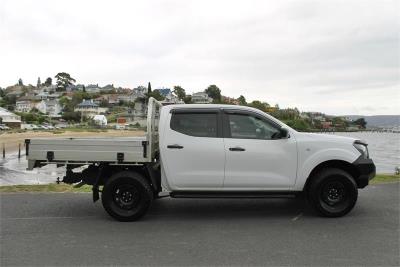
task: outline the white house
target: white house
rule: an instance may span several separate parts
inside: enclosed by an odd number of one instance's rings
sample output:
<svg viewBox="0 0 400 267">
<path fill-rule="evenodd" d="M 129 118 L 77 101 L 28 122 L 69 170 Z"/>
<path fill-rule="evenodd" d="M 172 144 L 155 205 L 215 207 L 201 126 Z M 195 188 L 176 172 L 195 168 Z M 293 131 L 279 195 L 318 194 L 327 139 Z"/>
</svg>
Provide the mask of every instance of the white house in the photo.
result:
<svg viewBox="0 0 400 267">
<path fill-rule="evenodd" d="M 131 102 L 135 102 L 136 98 L 137 99 L 136 95 L 132 94 L 118 94 L 117 97 L 118 101 Z"/>
<path fill-rule="evenodd" d="M 35 107 L 35 103 L 33 101 L 27 100 L 23 100 L 19 101 L 16 101 L 16 106 L 15 111 L 20 112 L 25 112 L 23 113 L 29 112 Z"/>
<path fill-rule="evenodd" d="M 92 101 L 94 100 L 86 100 L 84 99 L 74 110 L 74 111 L 79 112 L 88 117 L 93 117 L 96 115 L 107 112 L 108 109 L 107 108 L 99 107 L 100 106 Z"/>
<path fill-rule="evenodd" d="M 196 104 L 207 104 L 212 103 L 213 99 L 208 96 L 207 93 L 203 92 L 192 93 L 192 102 Z"/>
<path fill-rule="evenodd" d="M 140 86 L 136 88 L 135 87 L 132 91 L 132 95 L 133 93 L 134 98 L 143 98 L 145 97 L 148 90 L 146 87 Z"/>
<path fill-rule="evenodd" d="M 172 94 L 165 96 L 165 99 L 161 101 L 162 105 L 179 104 L 184 104 L 183 100 L 181 100 L 176 96 Z"/>
<path fill-rule="evenodd" d="M 102 90 L 101 89 L 98 85 L 99 84 L 90 84 L 85 87 L 86 92 L 91 93 L 98 93 Z"/>
<path fill-rule="evenodd" d="M 47 114 L 51 117 L 57 117 L 61 116 L 58 114 L 61 112 L 62 108 L 57 99 L 45 99 L 47 100 L 43 100 L 37 104 L 36 103 L 36 108 L 41 112 L 45 114 Z"/>
<path fill-rule="evenodd" d="M 107 118 L 103 115 L 95 115 L 93 118 L 93 120 L 97 125 L 102 126 L 107 126 Z"/>
<path fill-rule="evenodd" d="M 12 113 L 6 109 L 0 107 L 0 118 L 2 122 L 0 123 L 7 125 L 8 127 L 15 128 L 20 128 L 21 126 L 21 117 L 13 113 Z"/>
<path fill-rule="evenodd" d="M 60 95 L 56 93 L 49 93 L 45 91 L 41 91 L 40 93 L 36 95 L 36 99 L 42 100 L 51 99 L 56 99 L 60 97 Z"/>
</svg>

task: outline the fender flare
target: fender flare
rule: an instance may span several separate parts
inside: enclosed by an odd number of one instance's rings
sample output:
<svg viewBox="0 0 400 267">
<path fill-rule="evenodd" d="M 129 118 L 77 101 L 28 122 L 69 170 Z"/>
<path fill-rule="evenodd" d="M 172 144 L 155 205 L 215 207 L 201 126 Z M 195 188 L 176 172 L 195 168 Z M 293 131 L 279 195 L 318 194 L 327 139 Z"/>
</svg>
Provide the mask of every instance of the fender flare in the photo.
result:
<svg viewBox="0 0 400 267">
<path fill-rule="evenodd" d="M 316 167 L 325 162 L 330 161 L 342 161 L 351 164 L 358 158 L 358 155 L 350 151 L 344 149 L 334 148 L 322 150 L 315 153 L 306 159 L 302 165 L 303 166 L 299 166 L 298 172 L 298 176 L 296 180 L 295 189 L 298 190 L 303 190 L 304 187 L 311 173 Z"/>
</svg>

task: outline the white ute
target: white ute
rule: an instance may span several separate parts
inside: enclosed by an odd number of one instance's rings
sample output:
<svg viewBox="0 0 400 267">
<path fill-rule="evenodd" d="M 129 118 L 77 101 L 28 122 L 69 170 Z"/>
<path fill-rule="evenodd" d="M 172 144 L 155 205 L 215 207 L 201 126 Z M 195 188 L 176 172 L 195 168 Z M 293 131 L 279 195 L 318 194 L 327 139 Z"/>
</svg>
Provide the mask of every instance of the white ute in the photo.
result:
<svg viewBox="0 0 400 267">
<path fill-rule="evenodd" d="M 369 157 L 367 144 L 360 140 L 332 135 L 302 133 L 298 132 L 276 119 L 256 109 L 242 106 L 200 104 L 175 105 L 163 106 L 151 97 L 148 106 L 147 133 L 144 137 L 96 138 L 26 139 L 28 170 L 48 164 L 66 167 L 66 174 L 61 182 L 79 185 L 88 184 L 93 186 L 93 201 L 99 200 L 100 191 L 104 208 L 114 218 L 121 221 L 135 221 L 146 213 L 154 200 L 164 195 L 177 198 L 251 198 L 306 196 L 314 209 L 322 216 L 335 217 L 346 215 L 354 206 L 358 195 L 358 188 L 364 188 L 375 175 L 375 165 Z M 87 168 L 79 172 L 74 169 L 83 166 Z"/>
</svg>

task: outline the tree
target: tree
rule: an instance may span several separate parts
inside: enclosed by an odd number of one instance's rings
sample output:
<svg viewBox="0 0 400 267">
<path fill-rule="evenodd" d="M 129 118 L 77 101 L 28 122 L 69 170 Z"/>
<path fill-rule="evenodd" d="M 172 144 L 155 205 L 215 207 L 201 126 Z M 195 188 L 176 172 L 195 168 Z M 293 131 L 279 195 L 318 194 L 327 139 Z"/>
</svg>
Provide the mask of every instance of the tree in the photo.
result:
<svg viewBox="0 0 400 267">
<path fill-rule="evenodd" d="M 20 78 L 19 77 L 18 84 L 18 85 L 23 86 L 23 80 Z"/>
<path fill-rule="evenodd" d="M 257 101 L 259 100 L 255 100 L 253 101 L 248 105 L 254 108 L 256 108 L 264 112 L 266 112 L 267 108 L 268 106 L 269 108 L 269 104 L 265 102 Z"/>
<path fill-rule="evenodd" d="M 90 94 L 80 91 L 76 92 L 75 92 L 71 100 L 65 97 L 61 97 L 59 101 L 60 101 L 60 103 L 63 107 L 63 111 L 66 112 L 73 112 L 75 107 L 85 99 L 92 99 L 92 97 Z"/>
<path fill-rule="evenodd" d="M 247 105 L 247 103 L 245 97 L 242 95 L 241 94 L 237 100 L 239 101 L 239 105 Z"/>
<path fill-rule="evenodd" d="M 69 105 L 71 101 L 71 100 L 64 96 L 59 99 L 59 104 L 64 108 L 68 106 L 69 106 Z"/>
<path fill-rule="evenodd" d="M 203 92 L 207 93 L 208 96 L 212 98 L 214 103 L 221 103 L 221 90 L 215 85 L 211 85 Z"/>
<path fill-rule="evenodd" d="M 161 95 L 159 91 L 160 90 L 156 90 L 147 94 L 149 98 L 152 97 L 156 99 L 157 101 L 161 101 L 165 99 L 164 96 Z"/>
<path fill-rule="evenodd" d="M 192 102 L 192 96 L 190 95 L 186 95 L 184 99 L 183 100 L 185 104 L 191 104 Z"/>
<path fill-rule="evenodd" d="M 185 89 L 184 89 L 180 86 L 174 86 L 174 90 L 173 91 L 178 98 L 182 100 L 185 99 L 186 95 Z"/>
<path fill-rule="evenodd" d="M 45 80 L 44 85 L 45 86 L 51 86 L 52 84 L 52 79 L 53 78 L 49 77 Z"/>
<path fill-rule="evenodd" d="M 3 96 L 5 97 L 3 98 L 6 104 L 7 105 L 11 105 L 15 106 L 16 102 L 16 95 L 5 95 L 7 96 Z"/>
<path fill-rule="evenodd" d="M 146 104 L 147 104 L 150 97 L 154 97 L 152 94 L 151 84 L 152 83 L 148 82 L 147 93 L 145 94 L 146 96 L 146 102 L 145 100 Z"/>
<path fill-rule="evenodd" d="M 65 91 L 68 86 L 73 84 L 76 80 L 70 76 L 70 74 L 64 72 L 60 72 L 54 77 L 58 80 L 56 81 L 57 87 L 57 91 Z"/>
<path fill-rule="evenodd" d="M 355 122 L 354 120 L 354 124 L 359 126 L 363 129 L 365 129 L 367 124 L 367 123 L 364 118 L 361 118 L 357 119 Z"/>
<path fill-rule="evenodd" d="M 80 122 L 81 120 L 81 113 L 79 112 L 71 112 L 67 111 L 69 112 L 64 112 L 62 116 L 62 120 L 63 119 L 67 121 L 69 121 Z"/>
<path fill-rule="evenodd" d="M 343 129 L 347 127 L 347 123 L 345 119 L 341 117 L 334 117 L 332 120 L 332 122 L 335 128 L 339 128 Z"/>
<path fill-rule="evenodd" d="M 310 124 L 305 120 L 300 118 L 296 118 L 298 119 L 294 119 L 285 121 L 286 124 L 291 127 L 299 131 L 309 131 L 311 128 Z"/>
<path fill-rule="evenodd" d="M 38 77 L 37 84 L 37 88 L 40 88 L 42 84 L 41 85 L 41 81 L 40 77 Z"/>
</svg>

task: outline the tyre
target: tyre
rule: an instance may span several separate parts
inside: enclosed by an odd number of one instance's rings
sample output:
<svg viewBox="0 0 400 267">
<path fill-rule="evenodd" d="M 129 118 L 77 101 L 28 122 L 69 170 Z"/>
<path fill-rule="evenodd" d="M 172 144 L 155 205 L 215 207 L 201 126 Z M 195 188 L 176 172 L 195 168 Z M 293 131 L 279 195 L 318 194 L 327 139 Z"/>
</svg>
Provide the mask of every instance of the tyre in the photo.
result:
<svg viewBox="0 0 400 267">
<path fill-rule="evenodd" d="M 313 178 L 307 192 L 309 201 L 315 210 L 321 215 L 327 217 L 340 217 L 345 215 L 352 210 L 356 203 L 358 195 L 357 185 L 352 176 L 343 170 L 334 168 L 329 168 L 321 171 Z"/>
<path fill-rule="evenodd" d="M 114 175 L 105 183 L 102 194 L 102 204 L 107 213 L 118 221 L 135 221 L 145 215 L 151 204 L 153 199 L 153 192 L 151 187 L 147 180 L 139 173 L 128 171 L 123 171 Z"/>
</svg>

